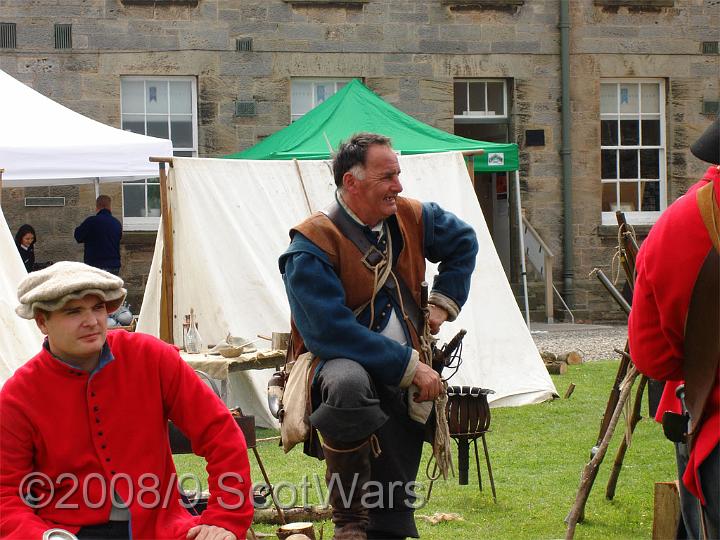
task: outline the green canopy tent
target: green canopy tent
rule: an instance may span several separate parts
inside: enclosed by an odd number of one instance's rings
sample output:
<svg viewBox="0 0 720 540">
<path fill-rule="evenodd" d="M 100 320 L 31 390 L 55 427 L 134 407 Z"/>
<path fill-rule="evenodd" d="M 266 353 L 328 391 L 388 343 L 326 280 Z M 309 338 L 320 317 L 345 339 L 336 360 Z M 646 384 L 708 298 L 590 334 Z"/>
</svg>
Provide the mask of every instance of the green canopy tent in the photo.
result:
<svg viewBox="0 0 720 540">
<path fill-rule="evenodd" d="M 486 173 L 515 171 L 516 196 L 518 219 L 521 219 L 520 208 L 518 166 L 518 146 L 513 143 L 493 143 L 474 140 L 451 134 L 421 122 L 386 102 L 355 78 L 325 101 L 285 128 L 271 135 L 252 147 L 224 157 L 228 159 L 271 160 L 327 160 L 339 144 L 355 133 L 365 131 L 383 134 L 391 138 L 393 147 L 403 155 L 459 151 L 473 151 L 482 150 L 482 154 L 474 156 L 474 171 Z M 529 325 L 529 311 L 527 295 L 524 242 L 521 228 L 520 234 L 521 270 L 525 292 L 525 316 Z"/>
<path fill-rule="evenodd" d="M 478 141 L 451 134 L 419 121 L 386 102 L 356 79 L 346 85 L 335 94 L 287 127 L 269 136 L 251 148 L 224 157 L 232 159 L 280 160 L 293 159 L 328 159 L 331 153 L 330 147 L 336 148 L 340 142 L 361 131 L 369 131 L 386 135 L 392 139 L 393 147 L 403 155 L 457 151 L 484 150 L 483 154 L 475 157 L 475 172 L 517 171 L 518 167 L 518 146 L 513 143 L 493 143 Z"/>
</svg>

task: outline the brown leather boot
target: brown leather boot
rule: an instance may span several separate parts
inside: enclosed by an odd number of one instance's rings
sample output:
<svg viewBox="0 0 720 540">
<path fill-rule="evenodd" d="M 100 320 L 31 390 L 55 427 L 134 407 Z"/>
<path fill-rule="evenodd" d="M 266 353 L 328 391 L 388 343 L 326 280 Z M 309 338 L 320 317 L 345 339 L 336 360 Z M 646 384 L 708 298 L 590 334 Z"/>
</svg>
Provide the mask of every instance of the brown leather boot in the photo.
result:
<svg viewBox="0 0 720 540">
<path fill-rule="evenodd" d="M 366 530 L 369 522 L 368 511 L 361 502 L 363 496 L 366 492 L 366 483 L 370 480 L 371 470 L 370 459 L 372 454 L 379 454 L 377 439 L 374 435 L 369 439 L 352 443 L 342 443 L 324 438 L 322 445 L 327 466 L 326 477 L 329 494 L 329 501 L 332 506 L 332 520 L 335 525 L 334 540 L 367 540 Z"/>
</svg>

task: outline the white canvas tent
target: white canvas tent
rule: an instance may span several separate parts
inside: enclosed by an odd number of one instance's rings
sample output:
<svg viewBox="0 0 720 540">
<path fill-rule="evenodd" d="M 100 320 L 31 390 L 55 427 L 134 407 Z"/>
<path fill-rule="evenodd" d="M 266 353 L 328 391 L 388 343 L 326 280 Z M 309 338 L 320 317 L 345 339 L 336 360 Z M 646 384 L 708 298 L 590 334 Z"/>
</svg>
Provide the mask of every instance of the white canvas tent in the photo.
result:
<svg viewBox="0 0 720 540">
<path fill-rule="evenodd" d="M 19 187 L 75 184 L 116 181 L 125 178 L 157 176 L 157 165 L 149 161 L 149 157 L 172 155 L 172 143 L 168 140 L 138 135 L 105 125 L 83 116 L 38 93 L 0 70 L 0 121 L 2 125 L 0 138 L 0 183 L 4 187 Z M 0 320 L 3 329 L 0 333 L 0 385 L 4 382 L 15 369 L 39 350 L 41 336 L 34 323 L 23 321 L 12 311 L 17 303 L 16 287 L 26 274 L 4 216 L 0 210 L 0 252 L 3 258 L 2 272 L 0 276 Z"/>
<path fill-rule="evenodd" d="M 323 208 L 332 200 L 335 188 L 327 161 L 260 161 L 175 158 L 168 180 L 168 197 L 172 220 L 174 342 L 182 344 L 181 315 L 195 308 L 205 343 L 217 343 L 228 333 L 247 337 L 288 329 L 290 313 L 276 259 L 288 247 L 288 230 L 313 211 Z M 480 246 L 470 297 L 457 321 L 443 326 L 441 338 L 446 342 L 460 327 L 468 330 L 463 349 L 464 363 L 450 384 L 482 386 L 496 391 L 490 398 L 494 406 L 519 405 L 543 401 L 556 392 L 521 315 L 496 252 L 460 152 L 400 157 L 404 194 L 422 200 L 434 200 L 475 227 Z M 229 390 L 231 405 L 241 405 L 246 414 L 254 414 L 259 425 L 275 425 L 266 405 L 266 384 L 272 370 L 232 373 Z M 162 274 L 163 235 L 159 233 L 138 326 L 139 330 L 159 336 Z M 437 269 L 431 265 L 428 269 L 428 282 Z"/>
<path fill-rule="evenodd" d="M 60 185 L 91 183 L 98 178 L 101 182 L 116 181 L 122 178 L 157 176 L 157 167 L 148 161 L 149 156 L 172 156 L 172 143 L 168 140 L 148 137 L 111 127 L 86 117 L 59 104 L 32 89 L 0 70 L 0 121 L 3 127 L 0 131 L 0 168 L 4 168 L 3 185 L 9 187 Z"/>
<path fill-rule="evenodd" d="M 3 261 L 3 270 L 0 276 L 0 335 L 0 387 L 10 376 L 15 370 L 27 360 L 39 352 L 43 337 L 35 323 L 18 317 L 14 310 L 17 304 L 17 285 L 28 274 L 19 256 L 11 233 L 0 208 L 0 256 Z"/>
</svg>

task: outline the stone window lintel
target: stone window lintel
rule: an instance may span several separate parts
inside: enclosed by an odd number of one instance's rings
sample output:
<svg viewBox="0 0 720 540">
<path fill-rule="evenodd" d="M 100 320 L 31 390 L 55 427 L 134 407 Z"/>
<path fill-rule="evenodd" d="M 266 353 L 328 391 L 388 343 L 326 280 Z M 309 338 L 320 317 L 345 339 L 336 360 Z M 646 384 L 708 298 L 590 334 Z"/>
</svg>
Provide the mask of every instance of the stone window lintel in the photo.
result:
<svg viewBox="0 0 720 540">
<path fill-rule="evenodd" d="M 303 5 L 313 5 L 342 6 L 349 5 L 349 6 L 366 4 L 370 2 L 370 0 L 281 0 L 285 3 L 302 6 Z"/>
<path fill-rule="evenodd" d="M 441 0 L 441 5 L 456 7 L 503 7 L 522 6 L 525 2 L 525 0 Z"/>
</svg>

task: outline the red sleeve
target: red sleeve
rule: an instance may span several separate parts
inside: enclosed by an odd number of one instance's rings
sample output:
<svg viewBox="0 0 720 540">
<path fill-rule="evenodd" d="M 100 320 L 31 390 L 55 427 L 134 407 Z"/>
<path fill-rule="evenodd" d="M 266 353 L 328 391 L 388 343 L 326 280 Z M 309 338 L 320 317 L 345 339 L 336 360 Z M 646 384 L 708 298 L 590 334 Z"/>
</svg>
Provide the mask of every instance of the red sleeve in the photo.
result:
<svg viewBox="0 0 720 540">
<path fill-rule="evenodd" d="M 163 398 L 169 417 L 190 440 L 193 451 L 206 459 L 210 496 L 207 509 L 201 514 L 200 523 L 222 527 L 234 533 L 238 539 L 244 538 L 251 523 L 254 511 L 250 494 L 251 487 L 250 470 L 245 439 L 239 427 L 225 405 L 180 356 L 175 348 L 167 347 L 162 372 Z"/>
<path fill-rule="evenodd" d="M 38 516 L 20 495 L 21 486 L 30 478 L 30 474 L 33 470 L 33 445 L 32 428 L 28 419 L 16 405 L 15 400 L 10 394 L 11 390 L 6 386 L 0 394 L 0 475 L 0 537 L 4 539 L 41 539 L 44 532 L 53 527 Z M 44 496 L 49 496 L 48 492 L 43 492 Z"/>
<path fill-rule="evenodd" d="M 653 285 L 648 275 L 645 263 L 648 249 L 652 249 L 652 240 L 648 237 L 639 254 L 636 265 L 637 272 L 633 294 L 633 302 L 628 324 L 630 351 L 633 362 L 639 371 L 656 380 L 675 380 L 683 378 L 682 369 L 683 358 L 675 354 L 672 343 L 665 334 L 666 329 L 662 319 Z"/>
</svg>

